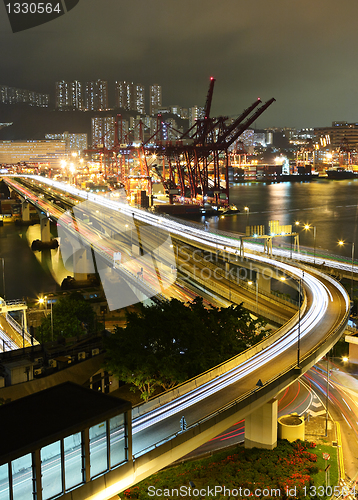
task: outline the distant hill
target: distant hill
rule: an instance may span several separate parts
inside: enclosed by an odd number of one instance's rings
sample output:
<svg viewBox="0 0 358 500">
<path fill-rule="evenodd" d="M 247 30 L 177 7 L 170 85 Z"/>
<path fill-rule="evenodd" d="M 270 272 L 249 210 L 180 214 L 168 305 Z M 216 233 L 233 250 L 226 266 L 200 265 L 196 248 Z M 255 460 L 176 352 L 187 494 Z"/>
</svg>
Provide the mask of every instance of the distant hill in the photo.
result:
<svg viewBox="0 0 358 500">
<path fill-rule="evenodd" d="M 118 113 L 121 113 L 123 118 L 128 120 L 130 116 L 137 117 L 139 113 L 135 111 L 117 110 L 113 110 L 101 112 L 95 111 L 61 111 L 44 108 L 32 107 L 25 104 L 14 104 L 12 105 L 0 103 L 0 123 L 8 123 L 13 122 L 12 125 L 0 129 L 0 140 L 38 140 L 45 139 L 45 134 L 61 134 L 66 131 L 70 133 L 86 133 L 90 144 L 91 138 L 91 118 L 97 116 L 114 116 Z M 166 116 L 175 118 L 179 124 L 188 123 L 172 114 Z"/>
<path fill-rule="evenodd" d="M 96 115 L 96 113 L 88 113 L 76 111 L 65 112 L 55 111 L 48 108 L 39 108 L 21 104 L 9 105 L 0 103 L 0 122 L 5 123 L 13 122 L 13 125 L 4 128 L 0 130 L 0 140 L 39 140 L 44 139 L 46 134 L 51 133 L 62 133 L 65 131 L 72 133 L 87 133 L 89 138 L 91 131 L 91 117 Z"/>
</svg>

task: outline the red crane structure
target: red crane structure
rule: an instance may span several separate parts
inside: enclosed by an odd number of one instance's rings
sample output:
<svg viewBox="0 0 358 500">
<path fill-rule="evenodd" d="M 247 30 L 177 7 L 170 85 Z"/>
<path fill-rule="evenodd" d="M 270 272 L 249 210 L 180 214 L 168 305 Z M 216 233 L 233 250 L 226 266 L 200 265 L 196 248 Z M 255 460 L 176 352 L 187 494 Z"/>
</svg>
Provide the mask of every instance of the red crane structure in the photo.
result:
<svg viewBox="0 0 358 500">
<path fill-rule="evenodd" d="M 228 124 L 228 117 L 210 118 L 210 111 L 215 79 L 211 78 L 210 84 L 203 118 L 197 120 L 194 126 L 182 135 L 177 141 L 173 141 L 163 144 L 147 145 L 147 149 L 158 159 L 162 158 L 163 168 L 161 179 L 170 197 L 170 203 L 176 199 L 182 202 L 202 204 L 208 203 L 225 206 L 229 205 L 229 190 L 228 173 L 230 165 L 230 158 L 229 149 L 238 138 L 276 99 L 271 99 L 264 104 L 258 99 L 250 106 L 235 120 Z M 254 112 L 259 105 L 262 105 Z"/>
<path fill-rule="evenodd" d="M 119 178 L 128 191 L 131 179 L 145 179 L 147 185 L 146 190 L 148 195 L 152 193 L 151 182 L 152 176 L 160 179 L 169 198 L 170 203 L 177 202 L 203 205 L 207 203 L 216 205 L 229 206 L 229 182 L 228 175 L 230 164 L 230 148 L 240 136 L 276 99 L 271 99 L 263 104 L 259 98 L 240 114 L 234 121 L 224 116 L 216 118 L 210 117 L 215 78 L 211 77 L 203 117 L 196 120 L 195 124 L 183 134 L 177 131 L 175 140 L 167 141 L 163 140 L 164 135 L 163 130 L 170 126 L 158 114 L 156 131 L 147 141 L 143 142 L 143 133 L 139 134 L 141 141 L 139 146 L 127 137 L 123 137 L 121 123 L 121 116 L 117 115 L 114 127 L 115 133 L 113 149 L 106 149 L 102 144 L 88 151 L 102 154 L 111 160 L 115 162 Z M 126 160 L 131 157 L 132 167 Z M 132 166 L 136 163 L 136 168 Z"/>
</svg>

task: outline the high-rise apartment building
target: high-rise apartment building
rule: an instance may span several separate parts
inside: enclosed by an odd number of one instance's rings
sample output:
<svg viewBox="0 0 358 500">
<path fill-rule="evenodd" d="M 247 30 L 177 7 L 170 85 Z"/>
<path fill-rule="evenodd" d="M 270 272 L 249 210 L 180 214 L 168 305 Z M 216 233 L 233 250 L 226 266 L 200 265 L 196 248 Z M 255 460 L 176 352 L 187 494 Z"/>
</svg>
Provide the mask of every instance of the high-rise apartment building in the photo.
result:
<svg viewBox="0 0 358 500">
<path fill-rule="evenodd" d="M 103 80 L 97 80 L 97 81 L 86 82 L 86 109 L 92 111 L 99 111 L 108 109 L 108 82 Z"/>
<path fill-rule="evenodd" d="M 141 84 L 136 84 L 134 87 L 134 100 L 133 107 L 132 109 L 137 111 L 142 114 L 145 114 L 145 87 Z"/>
<path fill-rule="evenodd" d="M 111 116 L 105 117 L 92 117 L 92 146 L 103 146 L 107 148 L 111 148 L 114 146 L 115 128 L 114 126 L 115 122 L 115 117 Z"/>
<path fill-rule="evenodd" d="M 72 104 L 73 108 L 76 109 L 82 110 L 83 108 L 83 96 L 82 83 L 78 81 L 73 81 L 72 84 L 71 88 Z"/>
<path fill-rule="evenodd" d="M 60 81 L 55 83 L 55 105 L 57 109 L 62 110 L 70 110 L 77 109 L 81 110 L 83 107 L 82 84 L 78 81 L 68 82 L 64 81 Z"/>
<path fill-rule="evenodd" d="M 48 107 L 49 103 L 49 95 L 32 91 L 1 85 L 0 88 L 0 102 L 6 104 L 12 104 L 23 103 L 27 104 L 31 106 L 42 107 Z"/>
<path fill-rule="evenodd" d="M 122 108 L 126 110 L 131 110 L 131 99 L 133 83 L 131 83 L 124 81 L 115 81 L 115 108 Z"/>
<path fill-rule="evenodd" d="M 204 107 L 194 106 L 190 108 L 189 109 L 189 128 L 193 126 L 198 119 L 200 119 L 204 118 Z"/>
<path fill-rule="evenodd" d="M 162 88 L 159 84 L 154 84 L 150 86 L 150 107 L 149 112 L 151 116 L 156 115 L 158 112 L 158 108 L 162 106 Z"/>
<path fill-rule="evenodd" d="M 119 81 L 115 81 L 115 107 L 124 109 L 130 111 L 137 111 L 142 114 L 145 114 L 145 87 L 141 84 L 134 84 L 133 82 Z"/>
<path fill-rule="evenodd" d="M 104 110 L 108 109 L 108 81 L 98 80 L 96 82 L 97 86 L 98 96 L 98 110 Z"/>
<path fill-rule="evenodd" d="M 59 81 L 55 83 L 55 106 L 56 108 L 61 110 L 66 109 L 70 109 L 71 107 L 71 100 L 70 83 L 68 82 L 63 81 Z"/>
</svg>

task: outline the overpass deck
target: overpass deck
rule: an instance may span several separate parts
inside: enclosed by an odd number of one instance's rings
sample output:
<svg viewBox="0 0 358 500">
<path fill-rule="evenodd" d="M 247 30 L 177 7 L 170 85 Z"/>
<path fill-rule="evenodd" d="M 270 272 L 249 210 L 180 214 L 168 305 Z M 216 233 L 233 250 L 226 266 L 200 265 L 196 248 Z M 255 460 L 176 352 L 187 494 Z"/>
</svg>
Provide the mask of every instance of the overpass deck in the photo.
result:
<svg viewBox="0 0 358 500">
<path fill-rule="evenodd" d="M 111 470 L 104 475 L 63 496 L 65 500 L 78 499 L 105 500 L 181 457 L 232 425 L 236 421 L 250 414 L 301 375 L 329 350 L 344 332 L 348 319 L 350 304 L 348 296 L 342 286 L 324 274 L 308 268 L 300 268 L 258 255 L 251 255 L 247 257 L 266 266 L 278 268 L 301 282 L 306 297 L 300 309 L 280 330 L 253 348 L 189 382 L 160 397 L 133 410 L 133 459 L 119 469 Z M 166 221 L 166 230 L 174 235 L 190 235 L 191 241 L 212 246 L 215 250 L 237 252 L 240 242 L 191 228 L 183 224 Z M 121 212 L 135 213 L 135 217 L 152 226 L 162 226 L 163 221 L 154 215 L 142 212 L 131 207 L 121 206 Z M 118 204 L 93 196 L 93 201 L 100 206 L 104 204 L 108 209 L 118 210 Z M 189 425 L 185 432 L 180 431 L 180 419 L 183 415 Z M 259 378 L 263 387 L 257 388 Z"/>
</svg>

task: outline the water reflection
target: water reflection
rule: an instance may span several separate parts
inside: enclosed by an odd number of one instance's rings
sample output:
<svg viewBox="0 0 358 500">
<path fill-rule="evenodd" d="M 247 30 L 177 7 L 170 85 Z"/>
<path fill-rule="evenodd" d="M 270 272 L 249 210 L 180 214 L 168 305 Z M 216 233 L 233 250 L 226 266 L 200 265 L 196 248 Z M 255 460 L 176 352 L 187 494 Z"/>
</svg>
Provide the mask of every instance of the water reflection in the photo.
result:
<svg viewBox="0 0 358 500">
<path fill-rule="evenodd" d="M 70 275 L 73 276 L 73 272 L 71 272 L 67 269 L 64 266 L 61 254 L 60 247 L 54 249 L 47 249 L 40 252 L 37 251 L 33 253 L 41 264 L 44 271 L 50 274 L 53 278 L 59 285 L 62 283 L 63 279 Z M 41 232 L 40 225 L 36 224 L 28 227 L 26 231 L 26 238 L 28 243 L 30 247 L 32 242 L 37 239 L 41 239 Z"/>
<path fill-rule="evenodd" d="M 230 201 L 242 211 L 238 214 L 221 218 L 209 218 L 210 227 L 234 232 L 245 233 L 246 225 L 264 225 L 268 231 L 268 220 L 279 220 L 281 225 L 294 224 L 296 220 L 302 224 L 309 224 L 316 227 L 316 246 L 336 254 L 350 257 L 350 246 L 338 247 L 338 240 L 353 241 L 358 245 L 357 225 L 358 221 L 358 180 L 352 180 L 330 181 L 322 179 L 311 182 L 266 184 L 254 183 L 237 185 L 230 189 Z M 313 247 L 313 231 L 302 231 L 300 235 L 300 241 L 302 245 Z M 249 216 L 244 210 L 245 205 L 249 207 Z"/>
</svg>

